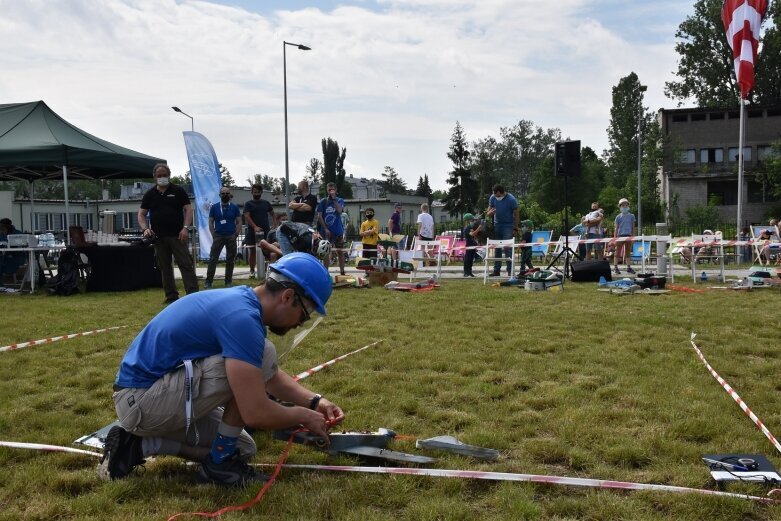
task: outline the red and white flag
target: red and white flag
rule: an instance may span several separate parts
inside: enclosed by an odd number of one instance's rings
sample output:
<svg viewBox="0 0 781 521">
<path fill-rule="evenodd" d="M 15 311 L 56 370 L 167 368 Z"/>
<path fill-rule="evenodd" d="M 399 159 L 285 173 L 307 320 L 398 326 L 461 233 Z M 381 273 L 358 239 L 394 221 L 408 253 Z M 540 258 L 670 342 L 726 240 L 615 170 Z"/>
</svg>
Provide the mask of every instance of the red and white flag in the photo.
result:
<svg viewBox="0 0 781 521">
<path fill-rule="evenodd" d="M 748 94 L 755 84 L 754 69 L 757 57 L 761 23 L 767 11 L 769 0 L 724 0 L 722 11 L 722 18 L 728 41 L 733 53 L 736 77 L 740 87 L 742 99 L 746 99 Z"/>
</svg>

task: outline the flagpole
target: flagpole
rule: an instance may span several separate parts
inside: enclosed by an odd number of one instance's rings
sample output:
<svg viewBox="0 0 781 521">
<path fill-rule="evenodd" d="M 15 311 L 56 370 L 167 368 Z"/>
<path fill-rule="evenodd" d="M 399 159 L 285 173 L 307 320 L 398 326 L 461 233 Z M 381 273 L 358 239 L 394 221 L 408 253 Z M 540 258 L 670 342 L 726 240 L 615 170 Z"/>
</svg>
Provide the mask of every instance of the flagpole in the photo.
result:
<svg viewBox="0 0 781 521">
<path fill-rule="evenodd" d="M 740 103 L 740 121 L 738 159 L 738 175 L 737 208 L 737 226 L 736 230 L 739 237 L 741 228 L 742 218 L 743 188 L 744 158 L 745 120 L 745 100 L 741 97 L 739 101 Z"/>
</svg>

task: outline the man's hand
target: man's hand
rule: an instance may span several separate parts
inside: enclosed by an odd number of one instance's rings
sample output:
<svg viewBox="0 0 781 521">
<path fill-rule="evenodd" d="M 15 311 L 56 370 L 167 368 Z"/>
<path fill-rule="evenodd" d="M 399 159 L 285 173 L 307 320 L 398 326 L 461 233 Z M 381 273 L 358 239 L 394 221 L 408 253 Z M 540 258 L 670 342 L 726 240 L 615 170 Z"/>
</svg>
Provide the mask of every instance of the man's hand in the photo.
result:
<svg viewBox="0 0 781 521">
<path fill-rule="evenodd" d="M 303 407 L 301 412 L 304 416 L 301 424 L 311 432 L 319 436 L 321 436 L 326 440 L 326 444 L 330 442 L 328 436 L 328 424 L 324 415 L 318 411 L 312 411 Z"/>
<path fill-rule="evenodd" d="M 341 423 L 344 420 L 345 416 L 341 408 L 324 398 L 321 398 L 316 409 L 317 412 L 321 413 L 328 423 L 329 425 L 333 425 Z"/>
<path fill-rule="evenodd" d="M 180 230 L 179 235 L 178 237 L 181 242 L 186 243 L 189 237 L 189 233 L 186 227 Z"/>
</svg>

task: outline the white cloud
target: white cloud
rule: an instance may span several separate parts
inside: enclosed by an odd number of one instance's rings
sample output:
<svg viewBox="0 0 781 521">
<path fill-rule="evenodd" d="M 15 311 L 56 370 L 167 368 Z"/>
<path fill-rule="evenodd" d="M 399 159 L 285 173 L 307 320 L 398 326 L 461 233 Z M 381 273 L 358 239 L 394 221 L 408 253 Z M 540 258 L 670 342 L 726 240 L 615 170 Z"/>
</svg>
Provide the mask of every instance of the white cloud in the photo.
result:
<svg viewBox="0 0 781 521">
<path fill-rule="evenodd" d="M 284 176 L 284 129 L 282 89 L 282 40 L 310 45 L 310 52 L 287 46 L 287 66 L 291 180 L 299 180 L 310 157 L 321 157 L 320 139 L 330 136 L 346 147 L 348 172 L 361 177 L 378 176 L 386 164 L 394 167 L 411 187 L 426 172 L 435 187 L 442 188 L 450 166 L 445 154 L 455 122 L 460 121 L 470 140 L 478 139 L 525 118 L 544 128 L 554 127 L 600 152 L 606 146 L 612 85 L 634 70 L 649 87 L 646 104 L 655 109 L 673 104 L 661 92 L 677 62 L 673 47 L 673 30 L 682 19 L 679 9 L 671 20 L 649 15 L 650 3 L 562 0 L 554 4 L 526 1 L 391 0 L 371 9 L 362 2 L 349 2 L 328 12 L 312 7 L 263 15 L 203 1 L 143 0 L 70 0 L 62 2 L 0 0 L 0 62 L 5 73 L 0 78 L 3 103 L 42 99 L 69 121 L 89 132 L 128 147 L 167 159 L 176 173 L 188 169 L 180 130 L 189 129 L 189 121 L 169 108 L 174 104 L 195 118 L 195 128 L 211 139 L 219 158 L 239 181 L 257 173 Z"/>
</svg>

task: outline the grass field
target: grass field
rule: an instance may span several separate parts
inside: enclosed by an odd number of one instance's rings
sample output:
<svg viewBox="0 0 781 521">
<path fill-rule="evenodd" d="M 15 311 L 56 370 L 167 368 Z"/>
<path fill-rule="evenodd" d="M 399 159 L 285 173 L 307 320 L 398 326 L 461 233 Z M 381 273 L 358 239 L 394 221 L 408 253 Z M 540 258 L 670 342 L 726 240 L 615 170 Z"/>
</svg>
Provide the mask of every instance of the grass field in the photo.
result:
<svg viewBox="0 0 781 521">
<path fill-rule="evenodd" d="M 779 291 L 679 293 L 657 296 L 616 296 L 596 291 L 595 284 L 568 284 L 564 292 L 531 292 L 484 286 L 478 281 L 444 280 L 441 290 L 409 295 L 376 288 L 337 290 L 328 306 L 328 318 L 283 360 L 282 368 L 294 374 L 381 338 L 385 341 L 310 377 L 304 384 L 340 404 L 346 411 L 346 430 L 373 430 L 383 426 L 420 439 L 450 433 L 466 443 L 499 449 L 503 457 L 490 463 L 440 453 L 436 468 L 545 474 L 707 488 L 716 488 L 699 457 L 704 453 L 739 452 L 764 454 L 781 467 L 781 457 L 707 371 L 688 343 L 693 329 L 706 357 L 774 433 L 781 435 L 780 339 L 778 324 Z M 781 519 L 781 506 L 755 504 L 744 500 L 653 492 L 628 492 L 521 483 L 505 483 L 405 476 L 366 475 L 284 470 L 261 504 L 245 512 L 224 515 L 223 519 L 431 520 L 435 519 L 746 520 Z M 119 362 L 132 337 L 161 307 L 160 289 L 129 293 L 83 294 L 71 297 L 1 295 L 0 345 L 111 326 L 129 325 L 118 331 L 0 353 L 0 438 L 4 440 L 66 445 L 114 419 L 111 386 Z M 95 474 L 96 459 L 85 456 L 0 448 L 0 520 L 68 519 L 163 520 L 177 512 L 208 511 L 250 500 L 258 489 L 230 490 L 195 483 L 196 469 L 173 458 L 160 458 L 126 480 L 103 483 Z M 293 446 L 288 462 L 356 464 L 350 457 L 329 458 L 304 446 Z M 285 445 L 257 432 L 258 462 L 276 463 Z M 731 484 L 726 490 L 764 496 L 769 489 L 761 485 Z M 413 441 L 396 441 L 392 448 L 418 454 Z"/>
</svg>

